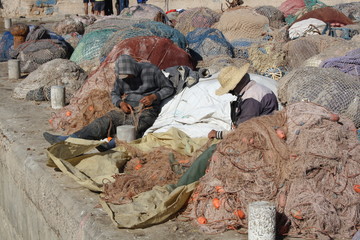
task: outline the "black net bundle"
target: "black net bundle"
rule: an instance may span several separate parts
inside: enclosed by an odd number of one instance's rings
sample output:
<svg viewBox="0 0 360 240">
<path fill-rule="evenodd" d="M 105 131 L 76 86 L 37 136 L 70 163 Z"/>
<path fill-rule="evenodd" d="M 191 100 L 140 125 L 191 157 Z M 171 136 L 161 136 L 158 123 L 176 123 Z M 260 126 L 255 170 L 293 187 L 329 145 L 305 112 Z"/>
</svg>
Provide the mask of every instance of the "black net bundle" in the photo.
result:
<svg viewBox="0 0 360 240">
<path fill-rule="evenodd" d="M 61 58 L 65 59 L 68 58 L 71 51 L 66 44 L 62 41 L 55 39 L 43 39 L 37 40 L 27 41 L 19 45 L 17 49 L 11 52 L 12 57 L 20 60 L 21 72 L 29 73 L 37 69 L 41 65 L 47 62 L 57 58 Z"/>
</svg>

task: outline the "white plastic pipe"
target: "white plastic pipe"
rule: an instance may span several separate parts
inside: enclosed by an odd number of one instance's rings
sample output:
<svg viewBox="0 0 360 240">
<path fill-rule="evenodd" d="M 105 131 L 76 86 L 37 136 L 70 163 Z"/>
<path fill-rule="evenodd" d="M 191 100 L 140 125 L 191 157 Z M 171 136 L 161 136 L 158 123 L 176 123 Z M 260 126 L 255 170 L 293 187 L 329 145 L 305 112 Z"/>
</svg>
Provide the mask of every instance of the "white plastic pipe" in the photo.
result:
<svg viewBox="0 0 360 240">
<path fill-rule="evenodd" d="M 116 131 L 117 138 L 122 141 L 130 142 L 134 140 L 135 140 L 135 126 L 129 125 L 120 125 L 122 126 L 117 126 Z"/>
<path fill-rule="evenodd" d="M 276 220 L 276 211 L 275 204 L 270 202 L 264 201 L 258 201 L 249 204 L 248 211 L 248 240 L 275 240 L 276 234 L 275 228 Z"/>
<path fill-rule="evenodd" d="M 10 28 L 12 25 L 12 20 L 8 18 L 5 18 L 4 21 L 4 25 L 5 29 L 10 29 Z"/>
<path fill-rule="evenodd" d="M 65 106 L 65 87 L 63 86 L 52 86 L 51 89 L 51 107 L 54 109 L 60 109 Z"/>
<path fill-rule="evenodd" d="M 11 79 L 19 79 L 20 77 L 20 60 L 16 59 L 12 59 L 8 60 L 8 78 Z"/>
</svg>

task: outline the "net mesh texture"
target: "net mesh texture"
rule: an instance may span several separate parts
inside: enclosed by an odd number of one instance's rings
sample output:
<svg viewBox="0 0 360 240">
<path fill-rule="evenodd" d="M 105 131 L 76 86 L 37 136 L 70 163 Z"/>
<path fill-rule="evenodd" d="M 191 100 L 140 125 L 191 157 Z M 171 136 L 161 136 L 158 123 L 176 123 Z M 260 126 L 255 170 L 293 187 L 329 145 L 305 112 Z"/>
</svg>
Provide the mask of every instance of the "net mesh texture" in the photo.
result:
<svg viewBox="0 0 360 240">
<path fill-rule="evenodd" d="M 321 106 L 311 103 L 300 102 L 292 105 L 274 115 L 258 117 L 245 122 L 240 125 L 219 144 L 211 159 L 206 175 L 201 178 L 198 186 L 193 193 L 183 217 L 193 221 L 201 230 L 207 233 L 217 233 L 236 228 L 240 232 L 246 232 L 248 221 L 248 213 L 247 206 L 253 201 L 266 201 L 275 202 L 277 213 L 277 234 L 290 236 L 323 239 L 330 239 L 340 237 L 350 238 L 355 232 L 360 220 L 358 204 L 360 197 L 353 187 L 359 182 L 360 158 L 359 153 L 360 145 L 357 139 L 356 130 L 352 122 L 347 117 L 341 120 L 342 124 L 338 124 L 336 120 L 332 120 L 332 112 Z M 277 135 L 280 129 L 284 135 Z"/>
<path fill-rule="evenodd" d="M 360 127 L 360 83 L 358 77 L 353 76 L 342 72 L 335 68 L 302 67 L 291 71 L 285 76 L 279 80 L 278 93 L 278 97 L 281 103 L 285 104 L 289 104 L 301 101 L 310 101 L 325 107 L 336 113 L 344 115 L 354 121 L 356 127 Z"/>
</svg>

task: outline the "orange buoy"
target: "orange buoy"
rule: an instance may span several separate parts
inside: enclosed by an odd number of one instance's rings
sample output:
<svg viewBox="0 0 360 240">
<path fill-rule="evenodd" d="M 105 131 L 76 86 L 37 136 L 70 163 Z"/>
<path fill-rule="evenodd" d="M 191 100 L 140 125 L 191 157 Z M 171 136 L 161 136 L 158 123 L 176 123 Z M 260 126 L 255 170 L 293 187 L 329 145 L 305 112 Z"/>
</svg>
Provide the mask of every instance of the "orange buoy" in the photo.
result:
<svg viewBox="0 0 360 240">
<path fill-rule="evenodd" d="M 224 193 L 225 191 L 222 186 L 215 186 L 216 192 L 220 193 Z"/>
<path fill-rule="evenodd" d="M 138 170 L 142 168 L 142 164 L 138 163 L 140 164 L 138 164 L 135 166 L 135 170 Z"/>
<path fill-rule="evenodd" d="M 329 120 L 334 122 L 338 122 L 340 118 L 338 114 L 330 114 L 329 119 Z"/>
<path fill-rule="evenodd" d="M 276 133 L 279 138 L 285 140 L 286 139 L 286 135 L 284 131 L 282 129 L 278 128 L 277 130 L 276 128 Z"/>
<path fill-rule="evenodd" d="M 354 185 L 353 190 L 354 188 L 355 192 L 360 193 L 360 185 Z"/>
<path fill-rule="evenodd" d="M 178 160 L 178 163 L 181 164 L 186 164 L 190 162 L 189 160 Z"/>
<path fill-rule="evenodd" d="M 241 219 L 244 219 L 245 218 L 245 214 L 242 210 L 238 209 L 240 210 L 236 210 L 235 209 L 234 214 Z"/>
<path fill-rule="evenodd" d="M 197 220 L 199 224 L 206 224 L 207 223 L 207 219 L 204 217 L 199 217 Z"/>
<path fill-rule="evenodd" d="M 214 198 L 212 201 L 213 205 L 216 209 L 219 209 L 221 204 L 220 200 L 218 198 Z"/>
</svg>

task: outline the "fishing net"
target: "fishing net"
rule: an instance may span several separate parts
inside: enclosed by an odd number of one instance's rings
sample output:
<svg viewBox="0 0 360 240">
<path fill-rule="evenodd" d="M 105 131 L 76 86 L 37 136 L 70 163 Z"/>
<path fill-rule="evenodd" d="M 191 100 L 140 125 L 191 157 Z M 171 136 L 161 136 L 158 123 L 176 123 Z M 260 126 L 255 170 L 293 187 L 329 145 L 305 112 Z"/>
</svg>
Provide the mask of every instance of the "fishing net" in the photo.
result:
<svg viewBox="0 0 360 240">
<path fill-rule="evenodd" d="M 135 59 L 139 61 L 146 61 L 158 66 L 161 70 L 174 66 L 187 66 L 193 69 L 193 64 L 190 55 L 176 45 L 169 39 L 152 36 L 150 37 L 140 37 L 128 39 L 121 42 L 116 45 L 105 60 L 101 64 L 97 69 L 90 74 L 87 80 L 81 88 L 75 93 L 73 98 L 70 100 L 70 104 L 52 115 L 52 117 L 49 122 L 55 129 L 64 131 L 68 133 L 78 130 L 85 126 L 95 119 L 115 108 L 111 103 L 110 95 L 115 79 L 114 65 L 116 60 L 120 55 L 125 54 L 131 55 Z M 100 107 L 89 107 L 93 105 L 92 101 Z M 102 91 L 101 97 L 96 91 Z M 82 115 L 86 114 L 86 118 Z"/>
<path fill-rule="evenodd" d="M 259 45 L 259 44 L 267 42 L 267 40 L 261 39 L 248 39 L 244 38 L 242 39 L 238 39 L 234 41 L 231 42 L 231 44 L 234 48 L 234 55 L 235 57 L 240 58 L 248 59 L 249 55 L 249 49 L 253 46 Z"/>
<path fill-rule="evenodd" d="M 358 77 L 343 73 L 337 69 L 333 68 L 302 67 L 291 71 L 287 75 L 280 79 L 278 89 L 278 97 L 280 102 L 285 105 L 304 100 L 316 103 L 325 107 L 334 112 L 345 116 L 354 121 L 356 127 L 360 127 L 360 83 Z"/>
<path fill-rule="evenodd" d="M 160 22 L 150 21 L 145 22 L 136 23 L 113 34 L 106 42 L 102 48 L 100 55 L 100 59 L 104 59 L 111 51 L 115 45 L 124 40 L 135 37 L 146 36 L 156 36 L 164 38 L 167 38 L 171 40 L 180 47 L 184 49 L 187 47 L 187 41 L 184 35 L 177 30 L 167 25 Z"/>
<path fill-rule="evenodd" d="M 275 202 L 279 214 L 277 230 L 280 235 L 288 233 L 290 236 L 315 237 L 334 237 L 351 237 L 356 231 L 356 226 L 360 221 L 360 217 L 358 213 L 360 196 L 353 188 L 360 180 L 360 159 L 359 152 L 360 148 L 353 123 L 346 118 L 341 118 L 342 124 L 330 120 L 332 115 L 330 111 L 316 104 L 300 102 L 289 106 L 285 109 L 273 115 L 254 118 L 241 124 L 219 144 L 211 159 L 206 175 L 201 178 L 198 186 L 193 193 L 188 206 L 183 215 L 191 220 L 203 231 L 209 233 L 216 233 L 232 229 L 247 228 L 248 220 L 248 205 L 255 201 L 266 201 Z M 285 134 L 285 138 L 281 138 L 277 134 L 280 128 Z"/>
<path fill-rule="evenodd" d="M 196 54 L 200 56 L 200 59 L 206 58 L 211 56 L 222 55 L 227 55 L 233 57 L 234 55 L 233 48 L 231 44 L 226 40 L 224 36 L 219 30 L 212 28 L 197 28 L 195 31 L 189 32 L 186 38 L 189 43 L 189 48 L 193 50 Z"/>
<path fill-rule="evenodd" d="M 86 30 L 86 27 L 90 25 L 96 23 L 94 22 L 98 21 L 95 16 L 91 15 L 71 15 L 70 18 L 71 18 L 78 22 L 78 21 L 83 23 L 83 24 Z"/>
<path fill-rule="evenodd" d="M 221 16 L 219 21 L 212 26 L 212 27 L 220 30 L 224 35 L 229 42 L 232 42 L 239 39 L 248 38 L 252 39 L 261 38 L 269 31 L 269 19 L 266 17 L 255 12 L 254 10 L 245 8 L 240 9 L 225 11 Z"/>
<path fill-rule="evenodd" d="M 342 12 L 332 7 L 321 7 L 321 8 L 313 10 L 303 15 L 295 20 L 294 22 L 296 22 L 311 18 L 315 18 L 327 23 L 340 23 L 345 25 L 349 24 L 353 24 L 353 21 L 342 13 Z"/>
<path fill-rule="evenodd" d="M 210 27 L 218 21 L 219 21 L 221 14 L 218 13 L 208 8 L 204 7 L 199 7 L 201 8 L 191 8 L 179 14 L 177 18 L 175 28 L 185 35 L 186 35 L 197 28 L 208 28 Z"/>
<path fill-rule="evenodd" d="M 78 34 L 83 35 L 85 30 L 84 24 L 78 19 L 74 19 L 69 17 L 63 20 L 58 22 L 54 24 L 53 29 L 54 32 L 60 35 L 64 35 L 73 33 L 77 32 Z"/>
<path fill-rule="evenodd" d="M 261 6 L 256 8 L 255 7 L 255 12 L 262 15 L 267 17 L 269 20 L 269 26 L 277 29 L 282 27 L 286 25 L 284 15 L 279 9 L 273 6 Z"/>
<path fill-rule="evenodd" d="M 62 35 L 62 36 L 67 43 L 71 45 L 70 46 L 74 49 L 76 48 L 79 42 L 82 37 L 82 35 L 80 35 L 80 34 L 76 32 L 72 32 L 72 33 L 64 35 Z"/>
<path fill-rule="evenodd" d="M 348 3 L 345 3 L 337 4 L 331 7 L 340 11 L 346 16 L 352 20 L 359 21 L 360 19 L 360 2 L 352 2 Z"/>
<path fill-rule="evenodd" d="M 241 67 L 245 65 L 243 64 L 249 63 L 249 61 L 245 59 L 228 57 L 230 56 L 227 55 L 217 55 L 219 56 L 215 56 L 209 57 L 198 62 L 197 67 L 198 68 L 203 69 L 207 69 L 209 72 L 209 74 L 213 74 L 218 72 L 223 68 L 227 66 L 235 66 L 240 68 Z M 250 65 L 248 72 L 254 73 L 255 72 L 254 68 Z"/>
<path fill-rule="evenodd" d="M 343 72 L 354 76 L 360 76 L 360 48 L 358 48 L 354 50 L 349 52 L 344 56 L 325 60 L 320 66 L 320 67 L 327 68 L 334 68 L 338 69 Z"/>
<path fill-rule="evenodd" d="M 131 160 L 127 162 L 124 172 L 113 176 L 114 180 L 108 179 L 104 185 L 104 191 L 101 197 L 104 200 L 109 203 L 116 204 L 124 204 L 132 202 L 132 198 L 140 193 L 151 190 L 155 186 L 163 186 L 167 184 L 175 184 L 188 167 L 190 162 L 190 157 L 179 153 L 171 149 L 160 147 L 146 153 L 139 153 L 134 156 L 133 155 Z"/>
<path fill-rule="evenodd" d="M 302 37 L 288 42 L 284 45 L 283 49 L 286 53 L 286 58 L 289 69 L 296 68 L 302 65 L 304 61 L 324 51 L 328 48 L 334 46 L 339 46 L 348 40 L 324 35 L 307 35 L 309 36 Z"/>
<path fill-rule="evenodd" d="M 148 19 L 152 21 L 161 22 L 170 26 L 172 24 L 171 23 L 165 12 L 160 8 L 154 5 L 148 4 L 137 4 L 139 5 L 132 6 L 128 8 L 123 9 L 120 14 L 120 17 L 123 17 L 131 19 Z"/>
<path fill-rule="evenodd" d="M 87 74 L 78 66 L 73 62 L 67 59 L 54 59 L 40 66 L 36 70 L 32 72 L 14 88 L 12 97 L 20 99 L 23 99 L 39 101 L 50 100 L 50 92 L 51 86 L 58 85 L 65 87 L 65 103 L 69 103 L 70 99 L 72 98 L 74 93 L 82 86 L 87 76 Z"/>
<path fill-rule="evenodd" d="M 101 30 L 104 29 L 108 29 L 121 30 L 141 21 L 145 21 L 146 20 L 137 19 L 133 19 L 123 18 L 116 16 L 118 17 L 108 17 L 101 19 L 98 20 L 94 23 L 90 25 L 85 28 L 85 34 L 87 34 L 93 31 Z"/>
<path fill-rule="evenodd" d="M 50 39 L 43 39 L 39 40 L 28 41 L 23 43 L 19 45 L 17 49 L 12 51 L 11 54 L 12 58 L 16 58 L 20 60 L 21 72 L 29 73 L 37 69 L 41 65 L 47 62 L 57 58 L 61 58 L 65 59 L 69 57 L 70 51 L 68 47 L 62 41 Z"/>
<path fill-rule="evenodd" d="M 0 61 L 6 61 L 10 59 L 11 59 L 11 57 L 9 51 L 10 49 L 13 45 L 14 41 L 14 37 L 13 36 L 9 31 L 5 31 L 1 38 L 0 43 Z"/>
<path fill-rule="evenodd" d="M 329 59 L 344 56 L 344 53 L 346 53 L 356 49 L 360 48 L 360 42 L 358 41 L 345 41 L 341 43 L 343 44 L 330 46 L 324 50 L 324 51 L 319 54 L 312 57 L 311 57 L 304 62 L 301 66 L 307 66 L 320 67 L 321 63 Z"/>
<path fill-rule="evenodd" d="M 248 58 L 252 63 L 252 65 L 257 73 L 263 75 L 271 70 L 268 69 L 275 69 L 286 68 L 287 64 L 286 59 L 286 53 L 282 50 L 284 43 L 278 42 L 269 41 L 261 44 L 253 45 L 248 49 L 248 53 L 249 57 Z M 276 80 L 282 77 L 285 73 L 280 71 L 278 75 L 275 74 L 270 76 L 272 78 Z"/>
<path fill-rule="evenodd" d="M 101 30 L 96 30 L 84 35 L 79 42 L 77 46 L 69 59 L 79 64 L 80 63 L 85 60 L 90 60 L 95 58 L 99 58 L 101 49 L 104 45 L 109 37 L 117 30 L 114 29 L 105 29 Z"/>
</svg>

